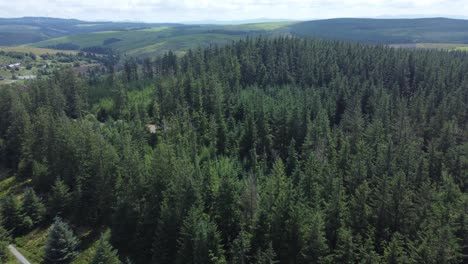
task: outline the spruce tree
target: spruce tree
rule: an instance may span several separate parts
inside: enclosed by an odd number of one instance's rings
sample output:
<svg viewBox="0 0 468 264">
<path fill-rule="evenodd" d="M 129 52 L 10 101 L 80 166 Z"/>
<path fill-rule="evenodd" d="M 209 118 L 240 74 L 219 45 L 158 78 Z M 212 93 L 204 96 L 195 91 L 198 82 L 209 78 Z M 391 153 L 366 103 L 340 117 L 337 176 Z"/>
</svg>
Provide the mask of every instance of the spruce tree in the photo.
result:
<svg viewBox="0 0 468 264">
<path fill-rule="evenodd" d="M 19 203 L 16 198 L 12 195 L 7 195 L 9 196 L 4 197 L 1 203 L 1 214 L 3 218 L 3 225 L 7 230 L 13 234 L 17 234 L 21 229 L 23 225 L 23 218 L 21 214 L 21 208 Z"/>
<path fill-rule="evenodd" d="M 57 264 L 65 264 L 70 263 L 74 260 L 78 253 L 78 247 L 79 241 L 74 235 L 72 231 L 67 224 L 62 221 L 59 217 L 56 217 L 53 224 L 50 228 L 46 241 L 45 256 L 44 258 L 46 262 L 44 263 Z"/>
<path fill-rule="evenodd" d="M 328 250 L 327 242 L 325 236 L 325 229 L 321 212 L 316 212 L 312 217 L 311 223 L 307 232 L 306 244 L 302 253 L 304 257 L 305 262 L 310 263 L 322 263 L 324 260 Z"/>
<path fill-rule="evenodd" d="M 110 232 L 109 230 L 102 234 L 97 246 L 95 255 L 91 261 L 91 264 L 120 264 L 123 263 L 119 260 L 117 252 L 112 246 L 110 242 Z"/>
<path fill-rule="evenodd" d="M 9 232 L 4 228 L 2 224 L 3 220 L 0 214 L 0 262 L 3 263 L 7 260 L 9 256 L 8 247 L 9 244 L 11 239 Z"/>
<path fill-rule="evenodd" d="M 22 208 L 23 214 L 31 219 L 33 225 L 35 225 L 39 223 L 43 220 L 45 213 L 45 207 L 38 196 L 35 193 L 33 189 L 29 188 L 25 191 L 24 196 L 24 198 Z"/>
<path fill-rule="evenodd" d="M 202 264 L 210 264 L 208 263 L 218 264 L 225 263 L 224 251 L 221 244 L 221 237 L 216 226 L 208 217 L 208 215 L 204 214 L 196 204 L 190 211 L 184 222 L 181 232 L 180 245 L 176 262 L 181 264 L 185 263 Z"/>
<path fill-rule="evenodd" d="M 68 187 L 62 180 L 58 179 L 57 179 L 54 184 L 50 192 L 48 202 L 48 206 L 50 211 L 53 216 L 58 215 L 62 215 L 66 214 L 69 208 L 71 201 L 71 195 L 70 191 Z"/>
<path fill-rule="evenodd" d="M 392 237 L 392 239 L 385 249 L 384 254 L 384 259 L 385 263 L 390 264 L 399 264 L 410 263 L 405 250 L 403 246 L 402 236 L 398 233 L 394 233 Z"/>
<path fill-rule="evenodd" d="M 333 254 L 333 259 L 335 263 L 355 263 L 357 260 L 357 249 L 355 244 L 350 230 L 344 227 L 343 227 L 338 230 L 337 240 L 337 244 Z"/>
</svg>

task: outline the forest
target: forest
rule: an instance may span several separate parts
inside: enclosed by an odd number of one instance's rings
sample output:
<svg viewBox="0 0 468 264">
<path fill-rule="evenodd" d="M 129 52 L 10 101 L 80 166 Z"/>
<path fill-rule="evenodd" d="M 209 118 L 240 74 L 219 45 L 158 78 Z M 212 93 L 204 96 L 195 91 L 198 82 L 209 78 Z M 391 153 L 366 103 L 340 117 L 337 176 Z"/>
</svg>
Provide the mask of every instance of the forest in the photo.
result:
<svg viewBox="0 0 468 264">
<path fill-rule="evenodd" d="M 106 70 L 77 75 L 71 68 L 57 70 L 49 77 L 31 81 L 26 85 L 0 87 L 0 169 L 27 183 L 19 191 L 1 194 L 0 263 L 9 242 L 39 226 L 50 226 L 43 250 L 43 263 L 71 263 L 86 247 L 76 234 L 84 227 L 90 228 L 99 239 L 95 253 L 89 263 L 156 263 L 393 263 L 466 263 L 468 259 L 468 52 L 396 49 L 384 46 L 290 37 L 266 38 L 256 37 L 236 41 L 229 45 L 192 49 L 181 57 L 169 52 L 158 58 L 140 60 L 127 58 L 120 68 L 109 64 Z"/>
</svg>

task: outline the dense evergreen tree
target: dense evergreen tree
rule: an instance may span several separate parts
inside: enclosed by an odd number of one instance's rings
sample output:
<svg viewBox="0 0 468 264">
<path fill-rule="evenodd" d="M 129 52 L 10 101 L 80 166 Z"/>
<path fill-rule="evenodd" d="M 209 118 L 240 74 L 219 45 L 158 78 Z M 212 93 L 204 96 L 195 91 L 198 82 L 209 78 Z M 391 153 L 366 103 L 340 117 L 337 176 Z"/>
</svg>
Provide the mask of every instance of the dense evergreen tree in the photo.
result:
<svg viewBox="0 0 468 264">
<path fill-rule="evenodd" d="M 21 206 L 17 199 L 12 195 L 8 195 L 2 199 L 1 204 L 1 215 L 3 219 L 2 223 L 3 223 L 4 228 L 13 234 L 17 234 L 23 230 L 24 224 L 24 219 L 21 213 Z"/>
<path fill-rule="evenodd" d="M 46 211 L 46 209 L 44 205 L 40 199 L 35 193 L 34 190 L 33 190 L 29 188 L 25 191 L 23 199 L 22 210 L 23 214 L 25 217 L 29 217 L 31 220 L 33 225 L 40 223 L 43 219 L 45 215 Z"/>
<path fill-rule="evenodd" d="M 49 210 L 50 212 L 53 216 L 66 214 L 67 212 L 70 208 L 69 207 L 71 204 L 71 194 L 69 189 L 68 186 L 66 186 L 64 182 L 58 179 L 57 179 L 52 187 L 49 195 L 48 204 Z"/>
<path fill-rule="evenodd" d="M 9 233 L 3 226 L 3 220 L 0 214 L 0 261 L 5 262 L 6 262 L 9 257 L 10 252 L 9 254 L 8 246 L 10 243 L 11 238 Z"/>
<path fill-rule="evenodd" d="M 57 217 L 54 221 L 53 225 L 50 227 L 46 242 L 45 255 L 45 263 L 62 264 L 71 263 L 77 255 L 78 251 L 78 241 L 71 230 L 66 223 L 64 223 L 61 219 Z"/>
<path fill-rule="evenodd" d="M 191 209 L 186 218 L 182 227 L 181 232 L 180 241 L 179 239 L 180 246 L 175 263 L 192 263 L 196 264 L 207 263 L 215 263 L 217 264 L 226 263 L 224 255 L 224 251 L 222 248 L 221 237 L 215 224 L 209 220 L 207 215 L 203 214 L 200 209 L 196 206 Z"/>
<path fill-rule="evenodd" d="M 222 47 L 213 46 L 189 51 L 182 57 L 170 52 L 158 58 L 139 60 L 125 58 L 122 71 L 110 64 L 108 73 L 77 75 L 69 68 L 20 86 L 13 85 L 0 88 L 0 169 L 16 174 L 19 188 L 28 187 L 22 200 L 15 192 L 2 198 L 3 227 L 17 237 L 34 225 L 58 215 L 77 226 L 97 231 L 108 227 L 113 231 L 100 239 L 96 262 L 118 261 L 108 239 L 124 259 L 131 259 L 133 263 L 381 263 L 467 263 L 467 142 L 468 54 L 456 51 L 412 50 L 322 40 L 280 37 L 276 38 L 247 38 Z M 76 252 L 76 241 L 63 222 L 56 220 L 49 237 L 46 256 L 69 261 Z M 65 256 L 55 257 L 52 247 L 64 247 Z M 47 206 L 46 219 L 41 204 L 41 197 Z M 65 237 L 62 244 L 55 239 Z"/>
<path fill-rule="evenodd" d="M 93 258 L 90 263 L 93 264 L 119 264 L 123 263 L 119 260 L 117 253 L 117 251 L 113 249 L 112 245 L 110 243 L 110 233 L 111 232 L 107 231 L 103 234 L 102 234 L 100 239 L 96 248 L 96 252 Z"/>
</svg>

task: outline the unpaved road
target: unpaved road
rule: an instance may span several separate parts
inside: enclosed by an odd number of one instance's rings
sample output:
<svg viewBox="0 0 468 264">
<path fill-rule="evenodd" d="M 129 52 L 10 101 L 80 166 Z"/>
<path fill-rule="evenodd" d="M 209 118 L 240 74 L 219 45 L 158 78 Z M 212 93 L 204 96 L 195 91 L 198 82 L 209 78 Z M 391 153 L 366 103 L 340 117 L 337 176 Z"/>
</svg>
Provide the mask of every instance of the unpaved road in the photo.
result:
<svg viewBox="0 0 468 264">
<path fill-rule="evenodd" d="M 9 245 L 8 248 L 13 255 L 14 253 L 14 255 L 20 263 L 25 264 L 31 264 L 21 253 L 17 251 L 15 247 L 13 245 Z"/>
</svg>

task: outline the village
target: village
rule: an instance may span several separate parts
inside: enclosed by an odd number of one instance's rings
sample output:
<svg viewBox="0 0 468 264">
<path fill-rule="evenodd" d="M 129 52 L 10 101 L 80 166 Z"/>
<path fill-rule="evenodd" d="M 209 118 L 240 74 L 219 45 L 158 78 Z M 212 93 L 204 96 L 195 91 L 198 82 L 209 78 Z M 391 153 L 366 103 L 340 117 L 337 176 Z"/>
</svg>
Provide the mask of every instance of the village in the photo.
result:
<svg viewBox="0 0 468 264">
<path fill-rule="evenodd" d="M 32 66 L 28 71 L 27 67 L 22 66 L 22 62 L 16 62 L 14 63 L 8 64 L 0 66 L 0 82 L 1 80 L 5 84 L 16 82 L 18 80 L 26 80 L 33 79 L 37 78 L 37 75 L 31 72 Z"/>
<path fill-rule="evenodd" d="M 40 76 L 48 76 L 54 71 L 63 67 L 72 67 L 79 73 L 86 73 L 90 67 L 95 67 L 100 65 L 97 61 L 84 54 L 76 54 L 78 53 L 67 54 L 52 50 L 51 53 L 40 53 L 36 54 L 31 51 L 29 52 L 10 51 L 12 49 L 4 50 L 0 46 L 0 85 L 10 84 L 20 82 L 22 85 L 25 81 L 38 78 Z M 44 48 L 39 51 L 43 52 Z"/>
</svg>

